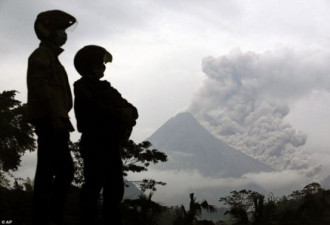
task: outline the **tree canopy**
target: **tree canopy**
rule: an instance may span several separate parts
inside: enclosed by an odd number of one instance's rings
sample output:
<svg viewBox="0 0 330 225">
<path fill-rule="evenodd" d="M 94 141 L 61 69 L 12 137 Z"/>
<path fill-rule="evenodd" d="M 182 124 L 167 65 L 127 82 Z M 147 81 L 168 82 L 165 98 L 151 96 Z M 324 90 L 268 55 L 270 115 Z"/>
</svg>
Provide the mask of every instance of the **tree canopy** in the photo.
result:
<svg viewBox="0 0 330 225">
<path fill-rule="evenodd" d="M 138 144 L 134 143 L 134 141 L 130 140 L 129 140 L 127 144 L 123 149 L 121 153 L 123 162 L 123 165 L 124 175 L 127 175 L 127 172 L 138 172 L 147 171 L 148 167 L 149 167 L 150 163 L 156 164 L 159 162 L 166 162 L 167 160 L 167 155 L 164 153 L 156 149 L 149 149 L 153 146 L 150 142 L 146 141 L 144 141 Z"/>
<path fill-rule="evenodd" d="M 156 149 L 151 149 L 152 145 L 150 142 L 146 141 L 137 144 L 133 141 L 129 140 L 126 146 L 122 150 L 121 155 L 123 163 L 123 175 L 126 176 L 128 172 L 138 172 L 147 171 L 151 163 L 156 164 L 159 162 L 167 162 L 167 155 L 164 153 Z M 74 155 L 75 174 L 74 179 L 74 183 L 79 186 L 84 182 L 83 173 L 83 161 L 80 155 L 79 148 L 79 142 L 74 143 L 70 143 L 69 146 Z M 138 184 L 143 192 L 147 190 L 156 191 L 156 185 L 166 185 L 166 183 L 160 181 L 156 181 L 152 179 L 144 179 L 140 181 L 131 181 Z"/>
<path fill-rule="evenodd" d="M 25 121 L 24 116 L 25 109 L 25 105 L 15 98 L 17 91 L 13 90 L 8 91 L 3 91 L 0 95 L 0 185 L 3 185 L 5 181 L 4 173 L 10 170 L 16 171 L 20 165 L 22 155 L 27 151 L 34 151 L 36 146 L 35 141 L 33 134 L 33 129 L 31 125 Z"/>
</svg>

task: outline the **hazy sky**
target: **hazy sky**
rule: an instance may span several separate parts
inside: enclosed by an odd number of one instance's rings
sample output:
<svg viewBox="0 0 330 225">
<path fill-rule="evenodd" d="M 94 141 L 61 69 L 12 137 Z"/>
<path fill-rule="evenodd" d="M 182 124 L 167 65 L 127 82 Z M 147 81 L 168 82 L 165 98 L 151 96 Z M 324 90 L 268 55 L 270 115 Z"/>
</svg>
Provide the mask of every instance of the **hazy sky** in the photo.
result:
<svg viewBox="0 0 330 225">
<path fill-rule="evenodd" d="M 77 27 L 68 32 L 68 41 L 64 47 L 65 51 L 60 58 L 68 73 L 71 85 L 79 76 L 72 65 L 74 55 L 83 45 L 94 44 L 101 45 L 113 54 L 114 59 L 112 64 L 108 64 L 105 79 L 109 80 L 123 95 L 138 108 L 140 116 L 132 137 L 138 142 L 146 138 L 177 112 L 187 108 L 193 111 L 200 121 L 213 132 L 228 143 L 279 168 L 286 169 L 313 167 L 322 168 L 320 173 L 326 177 L 330 162 L 330 122 L 329 118 L 330 104 L 330 2 L 325 0 L 306 1 L 296 0 L 271 0 L 263 1 L 241 0 L 234 1 L 186 0 L 175 1 L 147 0 L 94 1 L 80 0 L 71 1 L 11 0 L 0 0 L 0 26 L 2 31 L 0 48 L 1 60 L 0 91 L 14 89 L 20 92 L 17 98 L 26 103 L 26 80 L 27 58 L 38 45 L 33 29 L 34 20 L 39 12 L 52 9 L 60 9 L 74 15 L 78 21 Z M 274 147 L 265 152 L 260 152 L 259 149 L 266 146 Z M 74 133 L 73 138 L 78 139 L 80 134 Z"/>
</svg>

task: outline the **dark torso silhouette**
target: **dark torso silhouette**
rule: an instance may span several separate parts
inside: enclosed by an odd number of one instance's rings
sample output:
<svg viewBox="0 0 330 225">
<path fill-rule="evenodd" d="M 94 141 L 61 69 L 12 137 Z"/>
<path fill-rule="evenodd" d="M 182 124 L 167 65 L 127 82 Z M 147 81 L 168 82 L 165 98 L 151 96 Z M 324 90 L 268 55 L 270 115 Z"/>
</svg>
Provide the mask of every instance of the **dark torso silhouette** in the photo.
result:
<svg viewBox="0 0 330 225">
<path fill-rule="evenodd" d="M 137 111 L 135 107 L 122 97 L 120 93 L 115 89 L 107 81 L 91 80 L 84 77 L 74 83 L 75 102 L 74 107 L 77 123 L 78 131 L 82 133 L 80 144 L 80 149 L 82 157 L 84 161 L 84 172 L 85 182 L 82 188 L 82 224 L 94 224 L 97 214 L 98 196 L 102 189 L 103 201 L 104 219 L 105 224 L 115 224 L 112 222 L 120 220 L 120 214 L 119 205 L 124 193 L 124 184 L 122 172 L 122 163 L 120 155 L 121 146 L 128 140 L 137 117 Z M 125 117 L 125 109 L 133 113 L 133 118 Z"/>
<path fill-rule="evenodd" d="M 64 50 L 50 43 L 42 42 L 39 47 L 30 55 L 28 63 L 27 82 L 28 89 L 27 118 L 35 127 L 35 131 L 38 137 L 38 159 L 34 184 L 34 197 L 33 224 L 47 224 L 47 221 L 52 221 L 58 224 L 62 224 L 63 220 L 63 212 L 64 202 L 73 177 L 73 164 L 68 145 L 70 129 L 72 131 L 72 126 L 69 120 L 68 113 L 72 107 L 72 97 L 67 75 L 64 68 L 58 59 L 58 55 Z"/>
</svg>

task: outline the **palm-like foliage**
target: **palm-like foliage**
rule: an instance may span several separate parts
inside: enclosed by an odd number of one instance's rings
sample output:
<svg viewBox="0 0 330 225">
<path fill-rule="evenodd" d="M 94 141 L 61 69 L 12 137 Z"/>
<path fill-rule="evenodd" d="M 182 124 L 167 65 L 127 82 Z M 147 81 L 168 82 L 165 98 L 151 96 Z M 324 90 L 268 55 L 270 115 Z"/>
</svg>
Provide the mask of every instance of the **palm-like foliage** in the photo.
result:
<svg viewBox="0 0 330 225">
<path fill-rule="evenodd" d="M 205 200 L 202 202 L 197 202 L 194 193 L 190 193 L 189 198 L 190 196 L 189 208 L 187 211 L 183 205 L 182 205 L 180 209 L 176 211 L 177 217 L 174 221 L 173 225 L 191 225 L 195 224 L 198 220 L 198 219 L 201 215 L 203 209 L 204 210 L 208 212 L 216 212 L 216 208 L 212 205 L 208 204 L 209 203 Z"/>
</svg>

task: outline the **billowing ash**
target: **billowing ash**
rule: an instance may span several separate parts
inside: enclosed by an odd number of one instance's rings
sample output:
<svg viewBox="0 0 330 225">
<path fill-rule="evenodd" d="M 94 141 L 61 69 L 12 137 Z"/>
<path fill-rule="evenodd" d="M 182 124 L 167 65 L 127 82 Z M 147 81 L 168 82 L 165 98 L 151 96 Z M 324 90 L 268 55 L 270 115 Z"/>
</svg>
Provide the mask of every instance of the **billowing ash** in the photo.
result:
<svg viewBox="0 0 330 225">
<path fill-rule="evenodd" d="M 307 137 L 304 133 L 295 130 L 284 118 L 289 114 L 290 110 L 288 105 L 305 95 L 309 94 L 313 89 L 330 89 L 330 80 L 327 72 L 330 68 L 324 59 L 314 52 L 298 53 L 292 50 L 284 49 L 261 54 L 236 51 L 224 56 L 217 58 L 212 57 L 204 58 L 202 68 L 207 77 L 202 87 L 196 95 L 191 105 L 190 110 L 203 125 L 220 139 L 233 147 L 278 169 L 307 169 L 309 163 L 306 155 L 302 150 L 302 146 L 306 143 Z"/>
</svg>

